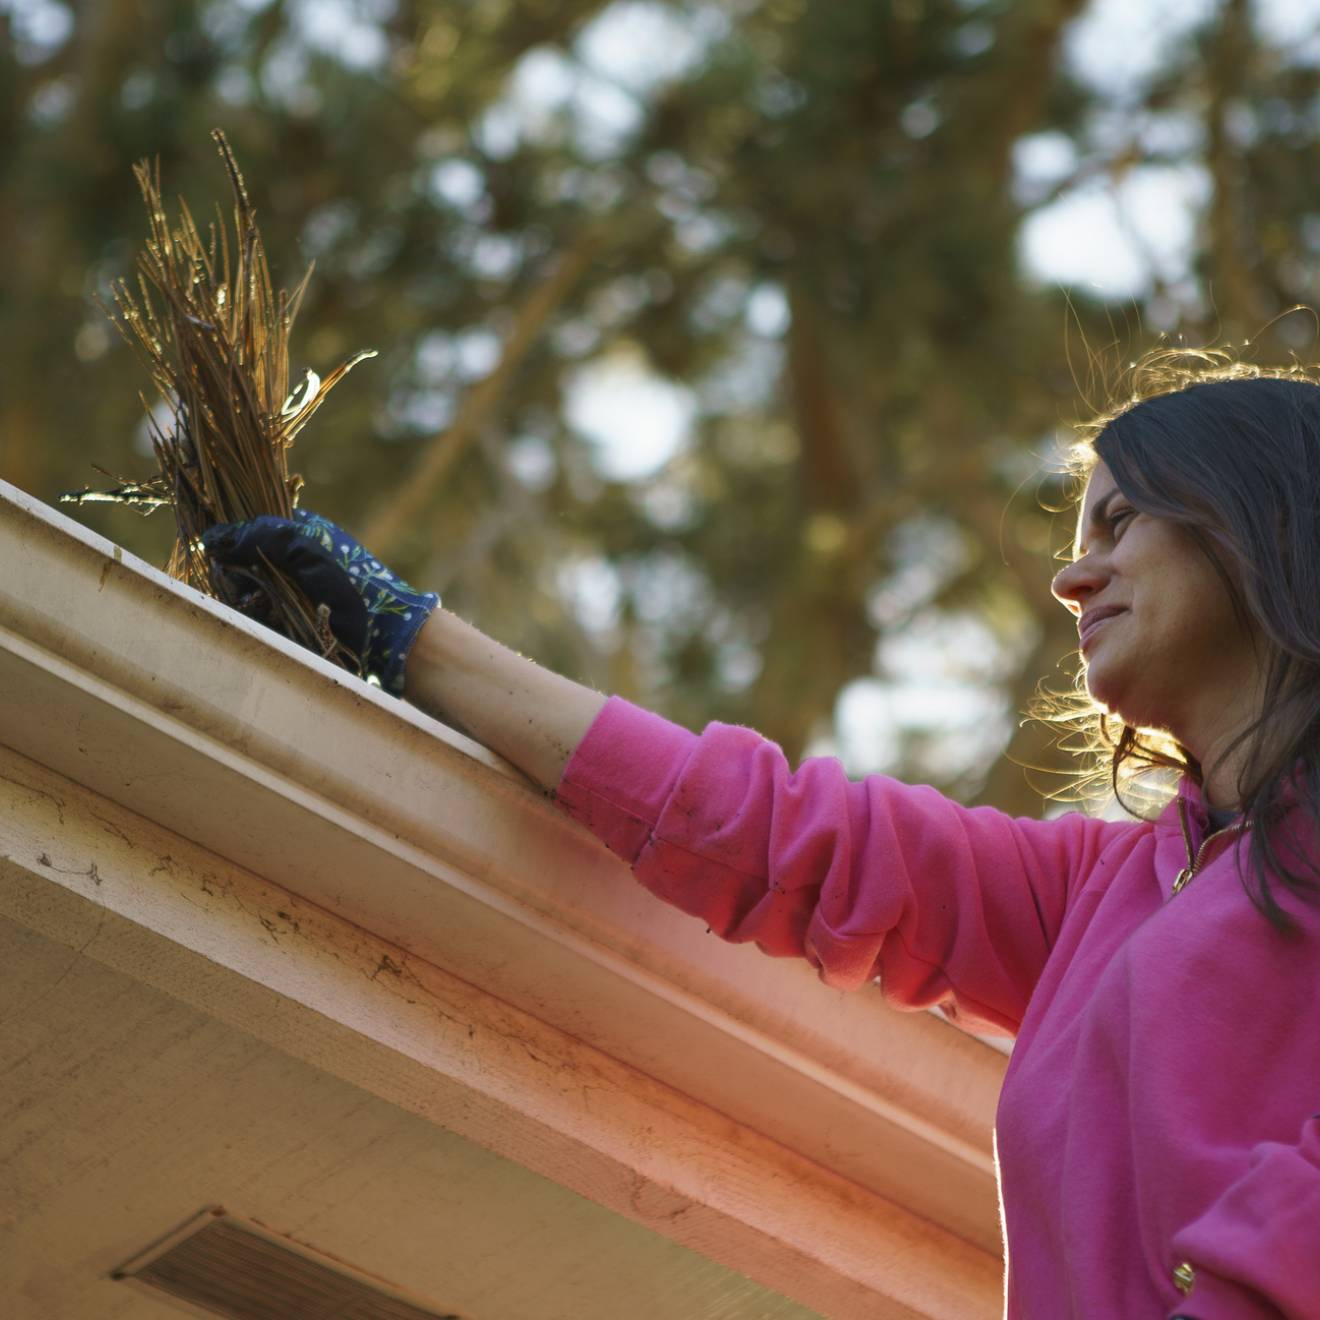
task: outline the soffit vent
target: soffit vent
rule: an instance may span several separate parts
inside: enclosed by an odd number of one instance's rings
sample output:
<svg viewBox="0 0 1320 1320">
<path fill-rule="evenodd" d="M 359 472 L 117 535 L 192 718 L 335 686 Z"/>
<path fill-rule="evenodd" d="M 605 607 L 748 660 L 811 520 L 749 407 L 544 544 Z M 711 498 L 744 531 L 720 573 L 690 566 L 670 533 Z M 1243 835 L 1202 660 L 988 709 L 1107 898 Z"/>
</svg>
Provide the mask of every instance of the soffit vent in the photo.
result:
<svg viewBox="0 0 1320 1320">
<path fill-rule="evenodd" d="M 201 1312 L 241 1320 L 464 1320 L 456 1314 L 437 1309 L 366 1273 L 253 1222 L 216 1208 L 207 1210 L 117 1270 L 112 1277 L 167 1295 Z"/>
</svg>

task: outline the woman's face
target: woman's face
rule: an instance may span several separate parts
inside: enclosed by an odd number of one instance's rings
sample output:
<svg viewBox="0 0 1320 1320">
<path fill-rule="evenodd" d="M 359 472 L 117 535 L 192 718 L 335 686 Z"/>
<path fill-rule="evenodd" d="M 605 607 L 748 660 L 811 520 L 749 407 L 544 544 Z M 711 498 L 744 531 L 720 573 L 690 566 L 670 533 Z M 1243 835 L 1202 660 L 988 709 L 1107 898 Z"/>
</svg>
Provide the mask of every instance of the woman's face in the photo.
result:
<svg viewBox="0 0 1320 1320">
<path fill-rule="evenodd" d="M 1053 593 L 1077 618 L 1088 691 L 1096 701 L 1130 725 L 1168 730 L 1195 755 L 1204 756 L 1217 739 L 1249 719 L 1254 709 L 1261 664 L 1253 640 L 1238 619 L 1224 582 L 1202 549 L 1180 525 L 1137 511 L 1119 490 L 1106 464 L 1099 462 L 1093 472 L 1081 507 L 1072 560 L 1053 580 Z"/>
</svg>

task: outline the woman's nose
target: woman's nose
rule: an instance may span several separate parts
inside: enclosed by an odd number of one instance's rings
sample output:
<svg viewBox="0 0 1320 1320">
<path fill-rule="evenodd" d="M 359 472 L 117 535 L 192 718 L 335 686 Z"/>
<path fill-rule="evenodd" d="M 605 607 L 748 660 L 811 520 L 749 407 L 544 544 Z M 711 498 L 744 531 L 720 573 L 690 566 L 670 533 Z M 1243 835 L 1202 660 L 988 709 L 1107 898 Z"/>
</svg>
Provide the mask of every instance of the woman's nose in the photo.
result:
<svg viewBox="0 0 1320 1320">
<path fill-rule="evenodd" d="M 1051 585 L 1052 594 L 1074 614 L 1080 615 L 1087 599 L 1104 586 L 1105 577 L 1093 554 L 1087 554 L 1063 567 L 1055 576 Z"/>
</svg>

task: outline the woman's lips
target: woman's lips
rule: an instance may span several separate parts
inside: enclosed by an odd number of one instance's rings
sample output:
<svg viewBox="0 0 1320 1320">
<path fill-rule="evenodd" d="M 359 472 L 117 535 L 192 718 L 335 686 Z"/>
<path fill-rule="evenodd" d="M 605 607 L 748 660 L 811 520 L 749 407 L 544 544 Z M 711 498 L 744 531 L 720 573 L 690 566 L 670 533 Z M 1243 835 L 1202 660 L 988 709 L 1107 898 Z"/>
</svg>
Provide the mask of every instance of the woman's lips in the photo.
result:
<svg viewBox="0 0 1320 1320">
<path fill-rule="evenodd" d="M 1110 606 L 1096 608 L 1084 614 L 1079 620 L 1078 626 L 1080 647 L 1084 653 L 1096 629 L 1103 623 L 1119 614 L 1125 612 L 1125 607 L 1119 607 Z"/>
</svg>

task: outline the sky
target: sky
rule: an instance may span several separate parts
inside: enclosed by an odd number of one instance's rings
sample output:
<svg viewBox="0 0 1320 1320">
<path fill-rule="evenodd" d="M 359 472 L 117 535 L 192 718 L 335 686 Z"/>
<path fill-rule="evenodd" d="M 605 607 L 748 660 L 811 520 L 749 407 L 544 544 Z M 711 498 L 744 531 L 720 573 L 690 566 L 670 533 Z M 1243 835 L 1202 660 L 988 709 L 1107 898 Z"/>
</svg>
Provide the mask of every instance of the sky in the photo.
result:
<svg viewBox="0 0 1320 1320">
<path fill-rule="evenodd" d="M 1031 215 L 1022 228 L 1021 251 L 1024 267 L 1042 282 L 1093 288 L 1119 300 L 1139 295 L 1150 286 L 1152 271 L 1169 284 L 1186 278 L 1196 214 L 1210 194 L 1205 172 L 1194 168 L 1137 167 L 1117 187 L 1104 179 L 1075 189 Z M 1094 0 L 1081 19 L 1073 24 L 1065 41 L 1065 58 L 1074 72 L 1109 95 L 1120 109 L 1134 100 L 1176 43 L 1213 13 L 1218 0 Z M 1294 58 L 1320 63 L 1320 0 L 1253 0 L 1253 18 L 1271 44 L 1292 49 Z M 1033 185 L 1047 185 L 1065 177 L 1078 164 L 1073 147 L 1057 135 L 1041 134 L 1019 143 L 1016 161 L 1020 191 L 1029 195 Z M 1194 129 L 1166 119 L 1151 129 L 1167 135 Z"/>
</svg>

